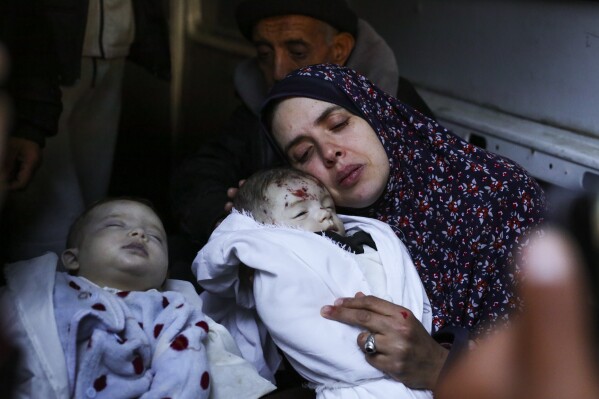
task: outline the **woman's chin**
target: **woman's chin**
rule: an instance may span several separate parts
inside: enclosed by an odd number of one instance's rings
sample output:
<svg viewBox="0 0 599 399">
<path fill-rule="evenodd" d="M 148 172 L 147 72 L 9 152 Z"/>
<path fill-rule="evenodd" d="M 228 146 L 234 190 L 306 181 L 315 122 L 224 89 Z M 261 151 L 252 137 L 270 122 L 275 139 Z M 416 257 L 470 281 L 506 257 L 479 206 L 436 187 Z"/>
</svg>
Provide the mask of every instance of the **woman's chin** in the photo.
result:
<svg viewBox="0 0 599 399">
<path fill-rule="evenodd" d="M 346 207 L 360 209 L 369 207 L 376 203 L 383 193 L 386 186 L 381 187 L 374 187 L 375 185 L 370 182 L 365 182 L 367 183 L 360 186 L 355 187 L 353 191 L 350 195 L 346 195 L 346 198 L 351 198 L 351 201 L 347 201 L 349 205 L 340 205 Z"/>
<path fill-rule="evenodd" d="M 349 195 L 344 195 L 342 199 L 340 197 L 339 201 L 335 200 L 335 204 L 340 207 L 344 208 L 348 208 L 359 209 L 368 207 L 375 203 L 378 196 L 373 195 L 369 196 L 357 193 Z"/>
</svg>

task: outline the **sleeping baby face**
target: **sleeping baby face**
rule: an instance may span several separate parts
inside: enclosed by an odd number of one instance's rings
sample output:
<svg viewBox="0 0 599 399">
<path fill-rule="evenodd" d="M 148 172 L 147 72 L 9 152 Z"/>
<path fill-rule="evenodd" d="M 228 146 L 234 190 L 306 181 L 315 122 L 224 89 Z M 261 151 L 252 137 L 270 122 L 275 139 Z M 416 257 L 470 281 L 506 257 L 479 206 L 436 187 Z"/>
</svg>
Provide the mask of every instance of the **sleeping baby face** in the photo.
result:
<svg viewBox="0 0 599 399">
<path fill-rule="evenodd" d="M 168 254 L 166 234 L 162 222 L 153 210 L 145 204 L 128 200 L 113 200 L 97 206 L 89 212 L 81 224 L 79 238 L 70 248 L 64 251 L 62 258 L 66 268 L 99 285 L 124 290 L 144 291 L 153 288 L 158 289 L 166 279 L 168 264 Z"/>
<path fill-rule="evenodd" d="M 294 178 L 284 182 L 272 184 L 268 187 L 267 193 L 270 223 L 300 228 L 311 232 L 332 231 L 345 236 L 345 230 L 343 224 L 335 212 L 335 206 L 331 196 L 324 186 L 309 178 Z"/>
</svg>

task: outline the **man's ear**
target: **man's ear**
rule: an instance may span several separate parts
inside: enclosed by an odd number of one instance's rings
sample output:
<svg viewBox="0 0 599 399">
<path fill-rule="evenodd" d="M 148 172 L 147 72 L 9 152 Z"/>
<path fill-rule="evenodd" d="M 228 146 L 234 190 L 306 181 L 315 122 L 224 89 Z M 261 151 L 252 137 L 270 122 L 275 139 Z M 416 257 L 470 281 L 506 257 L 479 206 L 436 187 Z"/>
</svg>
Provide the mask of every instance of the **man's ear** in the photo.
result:
<svg viewBox="0 0 599 399">
<path fill-rule="evenodd" d="M 333 39 L 332 51 L 333 63 L 340 65 L 345 65 L 355 45 L 355 40 L 353 35 L 347 32 L 339 32 Z"/>
<path fill-rule="evenodd" d="M 61 257 L 62 262 L 65 268 L 71 273 L 75 273 L 79 270 L 78 253 L 78 248 L 70 248 L 63 251 Z"/>
</svg>

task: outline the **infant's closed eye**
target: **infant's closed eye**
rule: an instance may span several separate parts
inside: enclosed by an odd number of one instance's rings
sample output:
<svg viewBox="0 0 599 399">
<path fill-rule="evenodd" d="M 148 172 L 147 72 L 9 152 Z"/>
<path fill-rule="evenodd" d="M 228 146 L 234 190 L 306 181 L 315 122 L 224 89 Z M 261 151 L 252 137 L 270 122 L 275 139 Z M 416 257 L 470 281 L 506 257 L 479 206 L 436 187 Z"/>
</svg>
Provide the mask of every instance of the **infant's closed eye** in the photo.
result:
<svg viewBox="0 0 599 399">
<path fill-rule="evenodd" d="M 115 227 L 119 228 L 124 226 L 124 224 L 116 222 L 113 222 L 106 224 L 106 227 Z"/>
<path fill-rule="evenodd" d="M 153 234 L 149 234 L 150 237 L 161 243 L 163 242 L 163 239 L 161 235 Z"/>
<path fill-rule="evenodd" d="M 296 219 L 307 214 L 307 212 L 306 211 L 302 211 L 300 212 L 292 218 L 295 219 Z"/>
</svg>

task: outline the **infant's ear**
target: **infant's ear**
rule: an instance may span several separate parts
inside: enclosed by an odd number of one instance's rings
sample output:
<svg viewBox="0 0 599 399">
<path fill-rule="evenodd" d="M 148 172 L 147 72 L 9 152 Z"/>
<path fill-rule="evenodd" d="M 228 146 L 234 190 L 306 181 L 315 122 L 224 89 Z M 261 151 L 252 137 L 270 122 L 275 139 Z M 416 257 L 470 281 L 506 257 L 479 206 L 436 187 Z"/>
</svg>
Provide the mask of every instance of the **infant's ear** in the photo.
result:
<svg viewBox="0 0 599 399">
<path fill-rule="evenodd" d="M 64 250 L 61 256 L 61 259 L 64 266 L 70 273 L 75 273 L 79 270 L 78 253 L 78 248 L 70 248 L 65 250 Z"/>
</svg>

